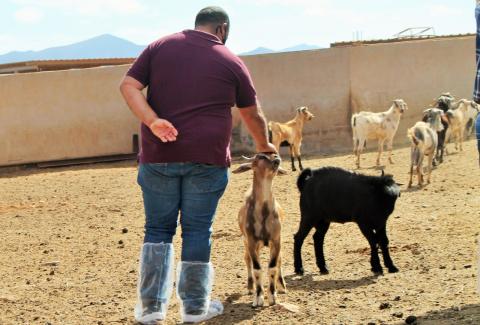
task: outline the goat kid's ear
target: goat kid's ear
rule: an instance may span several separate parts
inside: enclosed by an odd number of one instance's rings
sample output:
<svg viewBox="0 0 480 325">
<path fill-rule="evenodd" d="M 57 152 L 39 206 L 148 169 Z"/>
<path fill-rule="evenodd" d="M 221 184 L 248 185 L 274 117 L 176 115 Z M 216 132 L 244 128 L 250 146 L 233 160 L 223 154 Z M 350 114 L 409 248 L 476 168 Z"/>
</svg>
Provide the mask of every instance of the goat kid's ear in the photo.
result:
<svg viewBox="0 0 480 325">
<path fill-rule="evenodd" d="M 286 175 L 289 173 L 284 169 L 281 167 L 279 167 L 277 171 L 277 174 L 281 176 Z"/>
<path fill-rule="evenodd" d="M 242 164 L 236 169 L 231 172 L 235 174 L 242 173 L 248 171 L 252 169 L 252 163 L 246 163 Z"/>
</svg>

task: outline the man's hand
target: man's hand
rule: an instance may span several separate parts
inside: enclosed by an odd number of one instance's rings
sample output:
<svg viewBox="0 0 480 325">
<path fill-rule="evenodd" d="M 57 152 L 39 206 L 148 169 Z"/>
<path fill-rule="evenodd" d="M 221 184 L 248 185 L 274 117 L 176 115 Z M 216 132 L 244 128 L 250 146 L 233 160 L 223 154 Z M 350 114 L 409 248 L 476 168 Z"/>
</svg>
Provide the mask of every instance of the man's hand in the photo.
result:
<svg viewBox="0 0 480 325">
<path fill-rule="evenodd" d="M 266 144 L 261 146 L 257 146 L 256 149 L 258 153 L 268 153 L 272 152 L 274 153 L 278 153 L 277 150 L 273 144 L 267 142 Z"/>
<path fill-rule="evenodd" d="M 178 134 L 178 132 L 174 126 L 168 121 L 164 119 L 156 118 L 149 126 L 149 127 L 153 134 L 159 138 L 162 142 L 170 142 L 175 141 Z"/>
</svg>

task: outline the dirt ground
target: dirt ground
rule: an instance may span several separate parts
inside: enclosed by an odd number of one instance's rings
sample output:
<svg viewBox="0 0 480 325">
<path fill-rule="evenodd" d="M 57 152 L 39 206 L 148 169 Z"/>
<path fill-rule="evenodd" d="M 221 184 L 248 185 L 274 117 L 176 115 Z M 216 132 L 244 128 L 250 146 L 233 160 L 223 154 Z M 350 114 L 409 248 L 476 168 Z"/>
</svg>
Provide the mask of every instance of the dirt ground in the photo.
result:
<svg viewBox="0 0 480 325">
<path fill-rule="evenodd" d="M 403 324 L 407 316 L 416 315 L 419 324 L 480 324 L 480 296 L 477 291 L 478 243 L 480 228 L 480 170 L 474 141 L 468 141 L 463 152 L 450 154 L 444 163 L 432 172 L 432 184 L 420 189 L 407 190 L 405 185 L 388 224 L 392 258 L 401 272 L 375 277 L 370 272 L 368 243 L 354 224 L 333 224 L 326 237 L 325 252 L 331 273 L 321 276 L 315 265 L 311 235 L 306 241 L 303 251 L 306 273 L 303 277 L 293 275 L 293 237 L 299 222 L 298 193 L 295 187 L 297 173 L 275 178 L 274 193 L 286 212 L 283 230 L 283 260 L 288 292 L 279 296 L 279 300 L 299 307 L 296 313 L 281 307 L 250 308 L 251 298 L 246 291 L 246 271 L 243 260 L 243 247 L 237 223 L 237 212 L 243 201 L 244 193 L 251 184 L 251 174 L 231 175 L 230 183 L 218 209 L 215 226 L 212 260 L 216 268 L 214 295 L 225 303 L 225 314 L 207 323 L 219 324 Z M 0 176 L 0 278 L 0 324 L 133 324 L 133 308 L 135 301 L 138 257 L 143 235 L 143 209 L 139 188 L 136 184 L 136 166 L 132 161 L 71 167 L 3 172 Z M 408 183 L 409 148 L 394 151 L 395 165 L 386 165 L 386 172 L 394 174 L 398 183 Z M 354 169 L 354 160 L 350 154 L 332 157 L 306 157 L 304 166 L 315 167 L 331 165 Z M 363 173 L 376 174 L 374 152 L 363 155 Z M 179 323 L 178 301 L 173 296 L 166 324 Z M 264 268 L 267 262 L 266 248 L 262 257 Z M 283 166 L 289 170 L 288 156 Z M 178 233 L 175 245 L 179 252 Z"/>
</svg>

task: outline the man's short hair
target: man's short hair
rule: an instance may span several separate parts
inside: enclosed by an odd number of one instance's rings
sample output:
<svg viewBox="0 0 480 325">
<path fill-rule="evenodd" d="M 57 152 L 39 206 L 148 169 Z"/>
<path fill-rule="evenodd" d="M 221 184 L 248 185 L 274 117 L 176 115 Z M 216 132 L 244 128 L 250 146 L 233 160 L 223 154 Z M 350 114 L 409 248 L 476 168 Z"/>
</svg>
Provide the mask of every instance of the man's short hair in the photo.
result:
<svg viewBox="0 0 480 325">
<path fill-rule="evenodd" d="M 229 19 L 228 15 L 225 10 L 217 6 L 210 6 L 204 8 L 200 10 L 196 17 L 195 22 L 195 27 L 201 26 L 210 25 L 214 26 L 219 25 L 226 23 L 229 25 Z"/>
</svg>

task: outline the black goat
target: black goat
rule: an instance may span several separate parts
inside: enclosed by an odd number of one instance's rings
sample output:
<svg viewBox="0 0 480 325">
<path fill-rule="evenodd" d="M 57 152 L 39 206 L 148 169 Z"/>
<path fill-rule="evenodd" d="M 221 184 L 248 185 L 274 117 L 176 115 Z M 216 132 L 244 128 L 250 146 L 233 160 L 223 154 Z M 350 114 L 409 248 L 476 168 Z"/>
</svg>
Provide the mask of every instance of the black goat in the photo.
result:
<svg viewBox="0 0 480 325">
<path fill-rule="evenodd" d="M 396 200 L 400 195 L 400 188 L 391 175 L 384 175 L 383 170 L 381 176 L 370 176 L 360 174 L 334 167 L 325 167 L 314 170 L 306 168 L 298 177 L 297 186 L 301 194 L 300 199 L 301 220 L 298 232 L 294 235 L 294 265 L 296 274 L 304 274 L 301 252 L 301 248 L 304 240 L 312 228 L 317 228 L 313 236 L 316 259 L 316 263 L 320 270 L 321 274 L 329 274 L 325 261 L 323 249 L 324 238 L 331 222 L 343 223 L 348 222 L 353 222 L 357 223 L 361 231 L 368 241 L 371 249 L 371 269 L 375 274 L 383 273 L 379 258 L 377 244 L 381 248 L 385 265 L 390 273 L 398 272 L 389 254 L 388 245 L 389 241 L 386 232 L 386 225 L 389 215 L 393 212 Z"/>
</svg>

